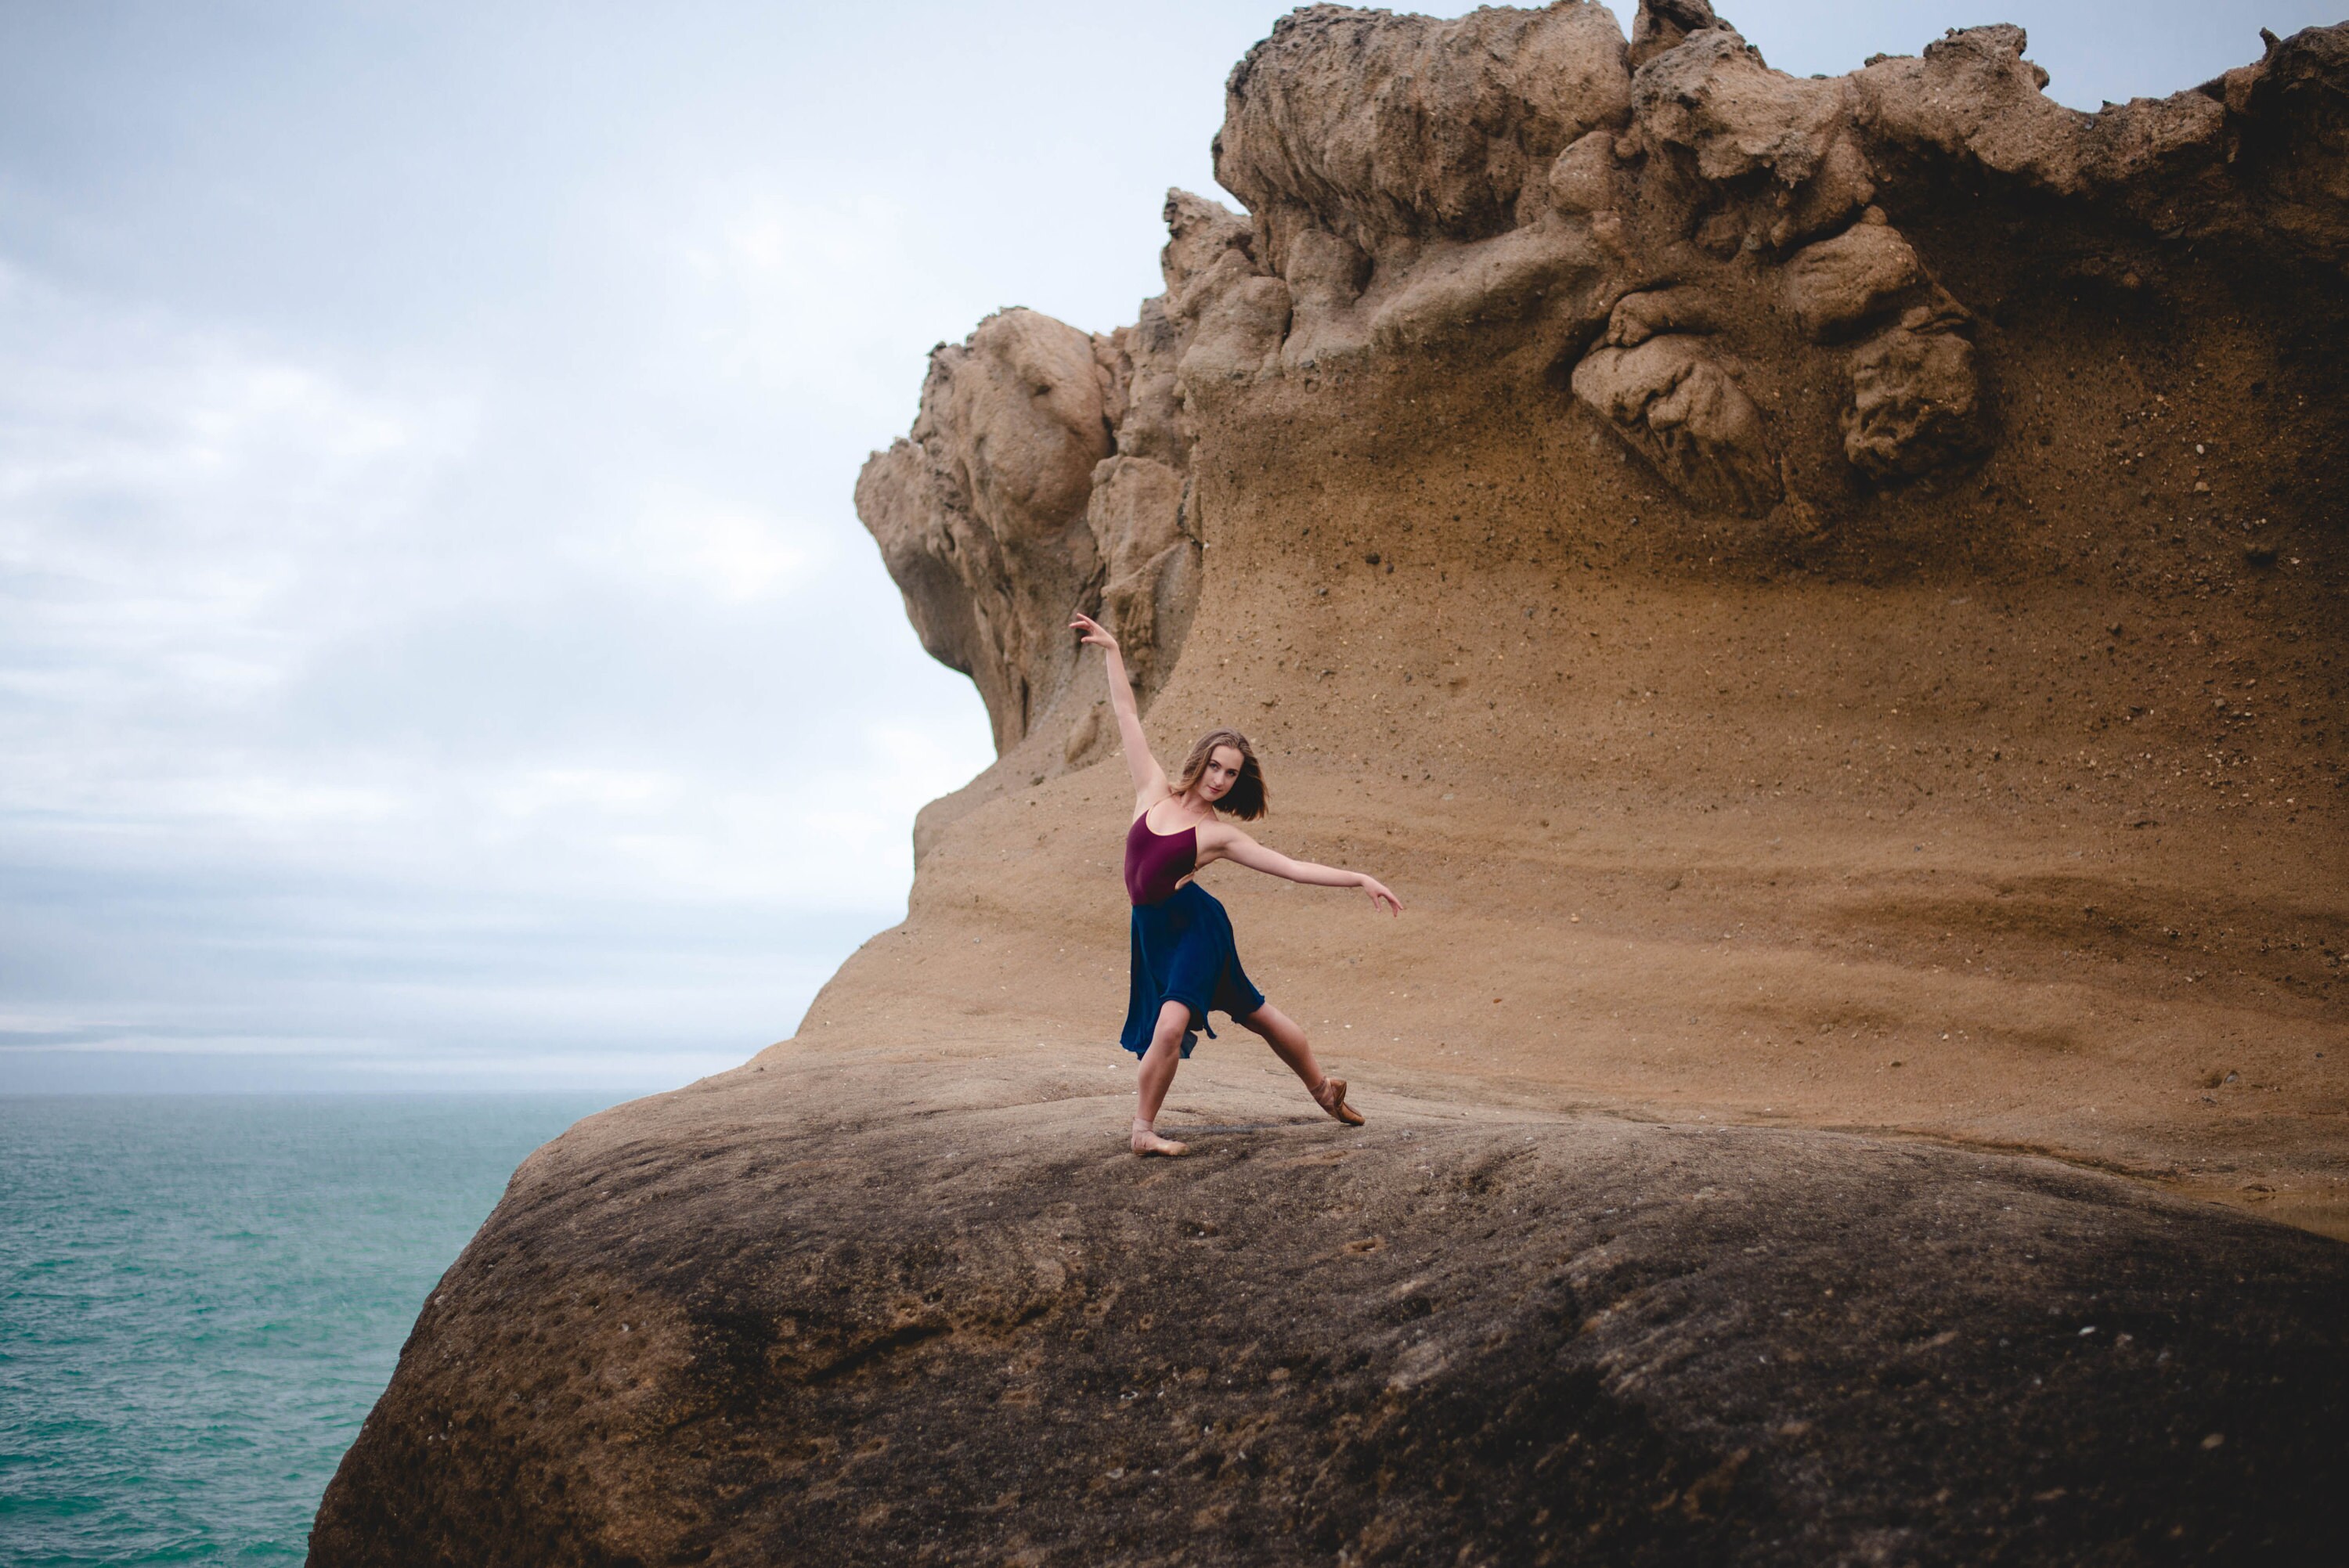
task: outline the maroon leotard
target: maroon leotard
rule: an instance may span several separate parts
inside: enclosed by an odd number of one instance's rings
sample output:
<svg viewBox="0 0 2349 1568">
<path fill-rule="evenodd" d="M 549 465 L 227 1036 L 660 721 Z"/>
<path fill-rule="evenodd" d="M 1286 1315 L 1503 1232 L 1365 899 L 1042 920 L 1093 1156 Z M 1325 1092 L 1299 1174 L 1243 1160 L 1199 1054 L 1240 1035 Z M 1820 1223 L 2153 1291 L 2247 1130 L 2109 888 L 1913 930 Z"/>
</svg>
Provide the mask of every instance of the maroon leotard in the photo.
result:
<svg viewBox="0 0 2349 1568">
<path fill-rule="evenodd" d="M 1196 870 L 1196 827 L 1187 827 L 1175 833 L 1160 835 L 1148 827 L 1146 812 L 1135 819 L 1125 841 L 1124 878 L 1131 903 L 1138 906 L 1158 904 L 1173 895 L 1183 879 Z"/>
</svg>

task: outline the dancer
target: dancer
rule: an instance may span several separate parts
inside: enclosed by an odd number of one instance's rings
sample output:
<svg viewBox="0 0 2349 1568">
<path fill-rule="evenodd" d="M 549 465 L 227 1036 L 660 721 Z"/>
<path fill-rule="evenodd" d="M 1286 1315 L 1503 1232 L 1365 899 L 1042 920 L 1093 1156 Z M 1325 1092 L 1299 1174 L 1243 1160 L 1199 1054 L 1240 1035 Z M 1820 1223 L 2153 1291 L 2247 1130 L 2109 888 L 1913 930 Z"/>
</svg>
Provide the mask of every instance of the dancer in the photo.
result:
<svg viewBox="0 0 2349 1568">
<path fill-rule="evenodd" d="M 1130 1143 L 1136 1155 L 1181 1156 L 1188 1146 L 1159 1136 L 1154 1126 L 1181 1059 L 1188 1057 L 1200 1028 L 1215 1037 L 1206 1016 L 1212 1006 L 1261 1037 L 1297 1075 L 1325 1113 L 1350 1126 L 1365 1119 L 1346 1102 L 1346 1080 L 1324 1076 L 1301 1029 L 1252 985 L 1241 966 L 1225 907 L 1191 879 L 1198 870 L 1221 859 L 1304 884 L 1361 888 L 1377 907 L 1399 915 L 1401 903 L 1385 885 L 1368 874 L 1297 861 L 1265 848 L 1220 817 L 1224 813 L 1249 821 L 1264 814 L 1269 799 L 1259 766 L 1247 738 L 1230 728 L 1213 729 L 1194 744 L 1178 779 L 1171 782 L 1149 749 L 1116 639 L 1093 620 L 1079 614 L 1071 625 L 1083 643 L 1104 650 L 1112 705 L 1137 795 L 1125 848 L 1124 876 L 1133 908 L 1129 1007 L 1121 1043 L 1138 1057 L 1138 1102 Z"/>
</svg>

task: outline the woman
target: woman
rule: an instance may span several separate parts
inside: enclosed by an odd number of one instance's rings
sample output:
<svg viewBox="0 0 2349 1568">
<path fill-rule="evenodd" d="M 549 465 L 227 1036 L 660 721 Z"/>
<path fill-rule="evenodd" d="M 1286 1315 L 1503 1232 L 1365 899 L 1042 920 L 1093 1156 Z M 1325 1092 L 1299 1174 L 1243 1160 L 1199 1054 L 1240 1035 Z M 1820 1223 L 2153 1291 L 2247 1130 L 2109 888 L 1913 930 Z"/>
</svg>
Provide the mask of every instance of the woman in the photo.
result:
<svg viewBox="0 0 2349 1568">
<path fill-rule="evenodd" d="M 1189 1055 L 1211 1008 L 1221 1010 L 1268 1042 L 1329 1115 L 1350 1126 L 1364 1119 L 1346 1103 L 1346 1081 L 1324 1076 L 1301 1029 L 1253 986 L 1241 967 L 1224 906 L 1191 880 L 1198 870 L 1222 859 L 1305 884 L 1361 888 L 1376 907 L 1399 914 L 1401 902 L 1381 882 L 1366 874 L 1297 861 L 1267 849 L 1219 817 L 1224 812 L 1250 821 L 1265 812 L 1268 798 L 1258 764 L 1246 738 L 1232 729 L 1214 729 L 1195 744 L 1178 779 L 1172 783 L 1149 749 L 1115 637 L 1081 614 L 1071 622 L 1082 643 L 1104 649 L 1112 708 L 1137 795 L 1125 851 L 1125 879 L 1133 907 L 1130 1002 L 1121 1044 L 1139 1057 L 1139 1099 L 1130 1143 L 1136 1155 L 1182 1156 L 1187 1145 L 1158 1136 L 1154 1126 L 1181 1059 Z"/>
</svg>

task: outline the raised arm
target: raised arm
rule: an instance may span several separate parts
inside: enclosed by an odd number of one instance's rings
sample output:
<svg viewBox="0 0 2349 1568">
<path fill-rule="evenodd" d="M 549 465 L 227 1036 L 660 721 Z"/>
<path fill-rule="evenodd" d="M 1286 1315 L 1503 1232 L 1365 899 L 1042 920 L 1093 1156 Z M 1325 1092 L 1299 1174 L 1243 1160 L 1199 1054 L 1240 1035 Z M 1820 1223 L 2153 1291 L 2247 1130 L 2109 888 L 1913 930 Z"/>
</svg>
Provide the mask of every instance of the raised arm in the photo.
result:
<svg viewBox="0 0 2349 1568">
<path fill-rule="evenodd" d="M 1399 915 L 1402 906 L 1398 898 L 1381 882 L 1368 874 L 1297 860 L 1267 848 L 1238 829 L 1221 822 L 1201 826 L 1198 835 L 1200 865 L 1225 858 L 1254 870 L 1304 884 L 1361 888 L 1375 906 Z"/>
<path fill-rule="evenodd" d="M 1074 616 L 1071 629 L 1080 632 L 1081 643 L 1103 648 L 1111 704 L 1118 726 L 1123 755 L 1135 787 L 1138 810 L 1143 810 L 1171 792 L 1167 777 L 1151 751 L 1141 724 L 1137 704 L 1123 662 L 1121 648 L 1113 635 L 1091 618 L 1081 614 Z"/>
</svg>

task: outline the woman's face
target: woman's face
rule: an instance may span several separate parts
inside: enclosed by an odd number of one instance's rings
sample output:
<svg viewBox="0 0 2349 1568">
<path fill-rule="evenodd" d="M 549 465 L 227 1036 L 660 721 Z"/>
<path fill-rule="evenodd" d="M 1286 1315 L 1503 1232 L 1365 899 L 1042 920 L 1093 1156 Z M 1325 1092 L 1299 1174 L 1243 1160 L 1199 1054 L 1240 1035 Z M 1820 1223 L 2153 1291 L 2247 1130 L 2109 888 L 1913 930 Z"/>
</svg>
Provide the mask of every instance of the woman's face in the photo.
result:
<svg viewBox="0 0 2349 1568">
<path fill-rule="evenodd" d="M 1245 760 L 1238 749 L 1229 746 L 1219 746 L 1214 748 L 1198 779 L 1198 789 L 1202 798 L 1211 804 L 1219 800 L 1228 794 L 1239 779 Z"/>
</svg>

